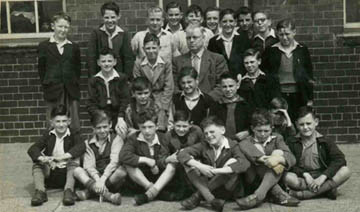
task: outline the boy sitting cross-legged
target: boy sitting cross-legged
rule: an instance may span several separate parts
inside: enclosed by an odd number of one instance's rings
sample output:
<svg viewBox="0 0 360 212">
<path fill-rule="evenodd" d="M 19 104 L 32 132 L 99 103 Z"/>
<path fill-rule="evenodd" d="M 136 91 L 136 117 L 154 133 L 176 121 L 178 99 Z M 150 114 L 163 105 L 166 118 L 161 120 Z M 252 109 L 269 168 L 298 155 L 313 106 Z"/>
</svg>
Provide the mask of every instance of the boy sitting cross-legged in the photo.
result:
<svg viewBox="0 0 360 212">
<path fill-rule="evenodd" d="M 205 141 L 196 144 L 188 147 L 179 152 L 178 156 L 178 160 L 183 164 L 188 177 L 192 184 L 196 187 L 197 191 L 190 197 L 181 202 L 181 205 L 187 210 L 191 210 L 197 207 L 203 198 L 209 203 L 210 203 L 212 208 L 217 211 L 222 211 L 225 201 L 215 197 L 219 188 L 223 188 L 232 194 L 238 183 L 238 174 L 246 171 L 250 165 L 249 161 L 244 156 L 239 147 L 237 142 L 224 136 L 225 130 L 224 124 L 221 120 L 214 116 L 209 117 L 204 119 L 201 124 L 205 137 Z"/>
<path fill-rule="evenodd" d="M 88 189 L 83 191 L 76 191 L 77 197 L 81 200 L 85 200 L 89 198 L 91 194 L 97 194 L 103 196 L 105 200 L 111 202 L 116 205 L 121 205 L 121 197 L 120 193 L 110 193 L 110 191 L 117 192 L 119 187 L 125 178 L 126 172 L 124 168 L 118 164 L 118 156 L 123 144 L 123 140 L 117 135 L 111 132 L 111 119 L 104 111 L 96 110 L 91 118 L 91 122 L 93 126 L 94 136 L 90 139 L 86 141 L 86 150 L 83 162 L 83 168 L 77 167 L 74 171 L 74 176 Z"/>
<path fill-rule="evenodd" d="M 163 134 L 156 132 L 157 126 L 157 116 L 156 111 L 152 108 L 146 108 L 145 110 L 137 114 L 136 115 L 135 120 L 139 127 L 140 131 L 129 136 L 120 153 L 119 157 L 120 161 L 126 168 L 130 179 L 145 190 L 145 194 L 135 195 L 134 199 L 136 205 L 141 205 L 146 203 L 155 199 L 162 190 L 174 176 L 176 167 L 172 164 L 167 164 L 164 171 L 159 169 L 158 164 L 160 150 L 165 138 Z"/>
<path fill-rule="evenodd" d="M 53 130 L 45 132 L 41 138 L 29 148 L 28 153 L 33 162 L 32 170 L 35 187 L 35 193 L 31 200 L 31 206 L 38 206 L 47 201 L 47 195 L 44 187 L 63 187 L 65 184 L 63 202 L 64 205 L 73 205 L 75 200 L 73 192 L 74 188 L 75 180 L 73 176 L 74 169 L 79 165 L 79 158 L 85 151 L 85 145 L 77 131 L 70 130 L 69 126 L 71 121 L 67 108 L 63 105 L 59 105 L 52 109 L 50 122 L 52 126 Z"/>
</svg>

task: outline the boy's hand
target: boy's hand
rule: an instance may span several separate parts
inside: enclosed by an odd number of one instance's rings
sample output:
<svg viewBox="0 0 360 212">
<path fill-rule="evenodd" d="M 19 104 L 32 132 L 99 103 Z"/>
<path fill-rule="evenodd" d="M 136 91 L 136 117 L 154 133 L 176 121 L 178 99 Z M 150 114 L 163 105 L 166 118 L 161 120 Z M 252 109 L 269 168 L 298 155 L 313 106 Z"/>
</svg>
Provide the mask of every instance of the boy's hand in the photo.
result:
<svg viewBox="0 0 360 212">
<path fill-rule="evenodd" d="M 310 184 L 310 188 L 313 192 L 317 192 L 318 190 L 325 181 L 326 181 L 327 177 L 326 175 L 320 175 L 318 178 L 314 179 L 312 183 Z"/>
<path fill-rule="evenodd" d="M 303 176 L 307 185 L 310 190 L 312 188 L 310 187 L 314 180 L 310 174 L 306 172 L 302 174 L 304 175 Z"/>
<path fill-rule="evenodd" d="M 147 158 L 147 162 L 146 160 L 147 165 L 151 168 L 155 166 L 156 166 L 156 161 L 155 160 L 151 158 Z"/>
<path fill-rule="evenodd" d="M 128 129 L 127 125 L 125 121 L 122 117 L 119 117 L 116 125 L 115 128 L 116 133 L 121 136 L 124 135 L 125 135 L 125 138 L 128 130 Z"/>
<path fill-rule="evenodd" d="M 197 167 L 200 172 L 204 175 L 210 178 L 214 176 L 213 171 L 214 168 L 211 166 L 204 164 L 201 165 Z"/>
<path fill-rule="evenodd" d="M 264 159 L 264 163 L 267 167 L 272 168 L 280 164 L 281 158 L 281 156 L 277 155 L 273 155 L 269 156 Z"/>
<path fill-rule="evenodd" d="M 101 194 L 106 190 L 105 181 L 106 180 L 104 180 L 101 178 L 95 182 L 94 189 L 97 194 Z"/>
<path fill-rule="evenodd" d="M 159 170 L 158 166 L 155 165 L 155 166 L 151 168 L 151 170 L 152 174 L 156 175 L 159 174 Z"/>
<path fill-rule="evenodd" d="M 39 156 L 38 159 L 40 162 L 45 164 L 46 163 L 50 163 L 53 159 L 53 157 L 45 156 Z"/>
<path fill-rule="evenodd" d="M 176 151 L 176 152 L 166 158 L 166 163 L 178 163 L 177 156 L 178 151 Z"/>
<path fill-rule="evenodd" d="M 276 165 L 276 166 L 272 168 L 274 172 L 278 175 L 282 174 L 285 168 L 285 166 L 281 164 L 280 164 Z"/>
</svg>

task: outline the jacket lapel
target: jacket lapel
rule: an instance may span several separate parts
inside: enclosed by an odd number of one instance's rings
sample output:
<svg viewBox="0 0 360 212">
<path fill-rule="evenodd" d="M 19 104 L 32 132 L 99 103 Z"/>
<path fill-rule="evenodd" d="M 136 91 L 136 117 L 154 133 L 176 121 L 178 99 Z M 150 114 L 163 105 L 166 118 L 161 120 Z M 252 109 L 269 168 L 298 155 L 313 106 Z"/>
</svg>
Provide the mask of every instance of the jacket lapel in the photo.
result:
<svg viewBox="0 0 360 212">
<path fill-rule="evenodd" d="M 149 81 L 153 84 L 153 73 L 150 72 L 152 72 L 151 68 L 147 65 L 143 65 L 142 67 L 142 71 L 143 73 Z"/>
<path fill-rule="evenodd" d="M 220 49 L 222 55 L 224 56 L 226 60 L 230 60 L 229 59 L 227 55 L 223 41 L 223 40 L 221 37 L 218 41 L 217 39 L 217 44 Z"/>
<path fill-rule="evenodd" d="M 216 165 L 215 164 L 215 153 L 211 147 L 209 145 L 208 148 L 206 151 L 206 153 L 205 153 L 211 163 L 212 166 Z"/>
<path fill-rule="evenodd" d="M 49 53 L 55 57 L 55 58 L 59 59 L 61 56 L 57 48 L 56 43 L 53 43 L 49 42 Z"/>
<path fill-rule="evenodd" d="M 48 155 L 52 155 L 55 145 L 56 140 L 56 136 L 52 134 L 48 135 L 50 136 L 50 138 L 48 142 Z"/>
<path fill-rule="evenodd" d="M 206 77 L 204 76 L 207 76 L 210 63 L 209 58 L 208 52 L 206 51 L 209 51 L 205 49 L 202 56 L 201 61 L 199 77 L 199 83 L 203 81 L 202 80 Z M 191 59 L 190 60 L 191 62 Z"/>
<path fill-rule="evenodd" d="M 164 64 L 160 63 L 156 66 L 156 67 L 153 73 L 153 78 L 152 83 L 155 84 L 161 74 L 163 73 L 164 69 Z"/>
</svg>

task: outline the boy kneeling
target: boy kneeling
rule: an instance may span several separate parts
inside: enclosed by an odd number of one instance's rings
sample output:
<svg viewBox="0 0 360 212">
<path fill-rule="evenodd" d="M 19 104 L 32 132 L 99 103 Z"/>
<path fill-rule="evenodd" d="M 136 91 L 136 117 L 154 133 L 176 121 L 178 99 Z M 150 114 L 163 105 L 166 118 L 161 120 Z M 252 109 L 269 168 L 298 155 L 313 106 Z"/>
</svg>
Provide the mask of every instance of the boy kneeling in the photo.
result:
<svg viewBox="0 0 360 212">
<path fill-rule="evenodd" d="M 109 191 L 118 192 L 120 186 L 125 179 L 126 173 L 125 169 L 118 164 L 118 159 L 119 153 L 124 143 L 120 136 L 113 133 L 111 133 L 111 119 L 103 110 L 97 110 L 92 115 L 91 120 L 92 126 L 93 124 L 94 136 L 90 139 L 86 141 L 86 151 L 84 157 L 83 168 L 77 167 L 74 172 L 74 176 L 88 189 L 84 191 L 77 191 L 76 194 L 79 200 L 85 200 L 89 198 L 91 194 L 96 194 L 100 195 L 100 200 L 103 196 L 103 199 L 117 205 L 121 205 L 121 197 L 120 193 L 112 193 Z"/>
<path fill-rule="evenodd" d="M 164 142 L 165 136 L 161 133 L 156 132 L 157 128 L 157 121 L 158 115 L 154 108 L 149 107 L 139 113 L 135 114 L 135 120 L 139 127 L 140 131 L 129 136 L 121 151 L 119 156 L 121 163 L 125 166 L 131 180 L 142 187 L 146 192 L 143 194 L 135 195 L 134 199 L 136 205 L 141 205 L 155 199 L 162 190 L 174 176 L 176 168 L 174 164 L 167 164 L 164 170 L 159 170 L 158 166 L 160 154 L 160 149 Z"/>
<path fill-rule="evenodd" d="M 245 158 L 240 149 L 237 142 L 224 136 L 225 130 L 224 124 L 221 120 L 214 116 L 209 117 L 204 119 L 201 124 L 205 137 L 205 141 L 188 147 L 179 152 L 178 159 L 184 166 L 189 179 L 198 191 L 194 193 L 191 197 L 181 202 L 181 205 L 187 210 L 191 210 L 195 208 L 200 204 L 202 197 L 209 203 L 210 203 L 212 208 L 217 211 L 222 211 L 225 201 L 214 197 L 213 191 L 223 186 L 230 193 L 232 193 L 237 185 L 238 174 L 246 171 L 250 165 L 249 161 Z"/>
<path fill-rule="evenodd" d="M 48 200 L 45 187 L 63 187 L 65 184 L 63 202 L 64 205 L 74 205 L 75 201 L 75 197 L 73 193 L 75 182 L 73 175 L 74 170 L 79 164 L 79 158 L 85 151 L 85 145 L 77 131 L 70 130 L 69 126 L 71 121 L 67 108 L 63 105 L 59 105 L 51 110 L 51 120 L 50 120 L 53 130 L 45 132 L 38 142 L 35 143 L 29 148 L 28 153 L 34 163 L 32 168 L 33 178 L 36 190 L 31 200 L 31 206 L 39 206 Z"/>
</svg>

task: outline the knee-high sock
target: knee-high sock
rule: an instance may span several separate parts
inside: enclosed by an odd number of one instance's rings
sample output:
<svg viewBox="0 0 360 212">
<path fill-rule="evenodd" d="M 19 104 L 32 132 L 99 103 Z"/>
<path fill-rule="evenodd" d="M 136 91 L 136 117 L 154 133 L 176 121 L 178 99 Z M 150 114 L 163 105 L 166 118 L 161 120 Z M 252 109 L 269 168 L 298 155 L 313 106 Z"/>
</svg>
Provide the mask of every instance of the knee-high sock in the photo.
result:
<svg viewBox="0 0 360 212">
<path fill-rule="evenodd" d="M 75 166 L 70 165 L 70 167 L 68 164 L 66 177 L 66 181 L 65 185 L 64 190 L 69 189 L 74 190 L 75 183 L 74 172 Z"/>
<path fill-rule="evenodd" d="M 198 190 L 207 202 L 210 202 L 215 198 L 208 187 L 208 179 L 205 177 L 200 177 L 195 171 L 191 171 L 187 173 L 189 179 L 192 183 Z"/>
<path fill-rule="evenodd" d="M 264 176 L 260 185 L 255 192 L 256 195 L 258 199 L 259 200 L 261 201 L 265 199 L 267 193 L 274 185 L 278 183 L 278 182 L 281 177 L 281 175 L 277 175 L 270 169 L 265 172 Z"/>
<path fill-rule="evenodd" d="M 45 176 L 46 178 L 43 168 L 45 167 L 42 165 L 38 164 L 34 164 L 32 170 L 33 176 L 33 180 L 35 187 L 35 189 L 42 191 L 45 191 Z"/>
</svg>

